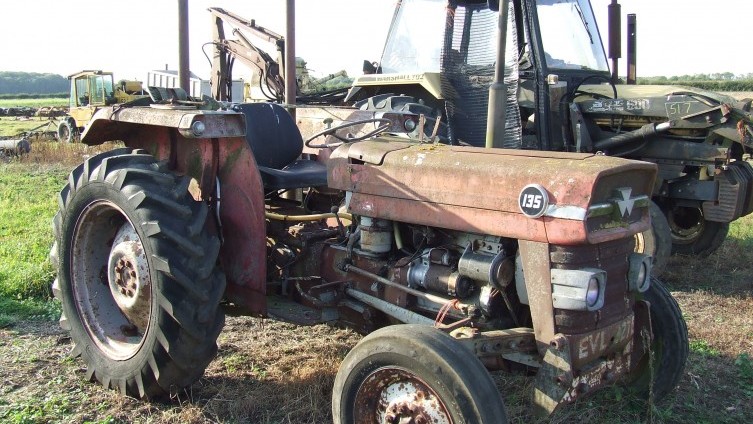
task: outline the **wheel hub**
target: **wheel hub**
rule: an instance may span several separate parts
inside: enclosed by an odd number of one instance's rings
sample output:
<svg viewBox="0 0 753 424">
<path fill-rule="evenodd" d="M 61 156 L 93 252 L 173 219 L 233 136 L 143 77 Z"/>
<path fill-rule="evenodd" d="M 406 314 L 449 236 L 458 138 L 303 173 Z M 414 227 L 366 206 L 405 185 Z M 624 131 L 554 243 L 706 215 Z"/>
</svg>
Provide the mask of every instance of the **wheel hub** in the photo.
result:
<svg viewBox="0 0 753 424">
<path fill-rule="evenodd" d="M 410 371 L 395 367 L 384 367 L 374 371 L 365 380 L 359 389 L 356 397 L 357 417 L 366 419 L 370 422 L 376 422 L 386 424 L 451 424 L 453 420 L 439 397 L 429 385 Z M 375 417 L 375 420 L 370 420 L 366 417 Z"/>
<path fill-rule="evenodd" d="M 130 322 L 142 331 L 146 328 L 148 321 L 151 292 L 151 283 L 148 270 L 148 262 L 141 242 L 137 234 L 131 225 L 126 223 L 119 230 L 114 238 L 108 261 L 108 280 L 111 293 L 117 305 Z"/>
<path fill-rule="evenodd" d="M 689 244 L 696 240 L 703 232 L 705 224 L 701 210 L 696 208 L 675 207 L 668 216 L 668 223 L 669 223 L 674 243 Z"/>
</svg>

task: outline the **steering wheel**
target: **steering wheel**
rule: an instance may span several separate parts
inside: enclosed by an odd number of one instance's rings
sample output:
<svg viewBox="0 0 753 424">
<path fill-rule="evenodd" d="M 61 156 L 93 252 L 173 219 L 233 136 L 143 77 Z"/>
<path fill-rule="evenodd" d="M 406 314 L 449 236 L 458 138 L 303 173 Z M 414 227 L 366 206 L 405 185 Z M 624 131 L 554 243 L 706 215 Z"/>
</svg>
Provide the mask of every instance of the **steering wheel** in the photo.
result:
<svg viewBox="0 0 753 424">
<path fill-rule="evenodd" d="M 384 118 L 372 118 L 369 119 L 347 122 L 334 127 L 328 128 L 313 135 L 304 142 L 304 145 L 309 148 L 319 149 L 322 148 L 335 148 L 340 146 L 344 143 L 361 141 L 383 132 L 390 127 L 392 123 L 391 120 Z M 349 137 L 345 138 L 336 134 L 337 131 L 347 128 L 368 123 L 380 123 L 380 125 L 375 129 L 363 135 L 356 137 Z M 336 142 L 317 144 L 310 143 L 317 138 L 331 135 L 340 141 Z"/>
</svg>

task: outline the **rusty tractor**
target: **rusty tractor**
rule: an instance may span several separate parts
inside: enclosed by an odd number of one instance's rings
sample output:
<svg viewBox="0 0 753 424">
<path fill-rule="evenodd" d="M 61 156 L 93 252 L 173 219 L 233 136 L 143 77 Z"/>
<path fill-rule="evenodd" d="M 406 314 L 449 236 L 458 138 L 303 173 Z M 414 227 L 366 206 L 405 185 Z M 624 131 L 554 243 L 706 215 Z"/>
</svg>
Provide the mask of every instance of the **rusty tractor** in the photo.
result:
<svg viewBox="0 0 753 424">
<path fill-rule="evenodd" d="M 321 323 L 344 325 L 368 335 L 347 354 L 336 376 L 331 403 L 335 423 L 374 422 L 507 423 L 504 401 L 489 371 L 536 372 L 532 403 L 541 416 L 608 385 L 625 384 L 657 399 L 672 391 L 682 374 L 688 353 L 687 330 L 678 305 L 660 281 L 651 277 L 652 257 L 634 251 L 635 234 L 650 228 L 650 196 L 657 176 L 654 164 L 595 154 L 494 149 L 449 145 L 437 139 L 421 141 L 386 133 L 393 122 L 379 119 L 370 134 L 340 140 L 336 126 L 305 142 L 290 112 L 274 103 L 242 104 L 225 110 L 210 102 L 146 106 L 120 105 L 97 111 L 80 139 L 87 145 L 122 139 L 126 147 L 91 157 L 71 172 L 67 185 L 60 191 L 60 209 L 53 219 L 55 241 L 50 254 L 58 272 L 52 291 L 62 304 L 61 326 L 71 332 L 72 354 L 81 356 L 90 380 L 140 399 L 159 398 L 196 381 L 214 357 L 226 310 L 307 325 Z M 509 137 L 495 117 L 491 137 Z"/>
</svg>

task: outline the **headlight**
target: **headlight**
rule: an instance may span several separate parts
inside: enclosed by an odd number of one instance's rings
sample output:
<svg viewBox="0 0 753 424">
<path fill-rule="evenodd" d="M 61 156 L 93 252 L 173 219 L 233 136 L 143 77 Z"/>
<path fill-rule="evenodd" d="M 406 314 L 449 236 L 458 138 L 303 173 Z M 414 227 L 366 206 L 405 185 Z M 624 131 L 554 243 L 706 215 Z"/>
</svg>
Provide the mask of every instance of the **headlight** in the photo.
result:
<svg viewBox="0 0 753 424">
<path fill-rule="evenodd" d="M 650 277 L 652 265 L 652 257 L 650 256 L 638 253 L 632 253 L 629 258 L 628 283 L 628 287 L 630 291 L 645 292 L 650 286 Z"/>
<path fill-rule="evenodd" d="M 593 276 L 589 281 L 586 296 L 586 301 L 587 307 L 591 308 L 595 306 L 599 299 L 600 292 L 601 292 L 598 279 Z"/>
<path fill-rule="evenodd" d="M 606 272 L 602 270 L 590 268 L 575 270 L 552 269 L 551 274 L 553 306 L 558 309 L 573 310 L 581 310 L 592 311 L 600 309 L 603 305 L 606 280 Z"/>
<path fill-rule="evenodd" d="M 201 121 L 195 121 L 191 126 L 191 130 L 195 136 L 201 136 L 204 132 L 206 128 L 206 125 Z"/>
</svg>

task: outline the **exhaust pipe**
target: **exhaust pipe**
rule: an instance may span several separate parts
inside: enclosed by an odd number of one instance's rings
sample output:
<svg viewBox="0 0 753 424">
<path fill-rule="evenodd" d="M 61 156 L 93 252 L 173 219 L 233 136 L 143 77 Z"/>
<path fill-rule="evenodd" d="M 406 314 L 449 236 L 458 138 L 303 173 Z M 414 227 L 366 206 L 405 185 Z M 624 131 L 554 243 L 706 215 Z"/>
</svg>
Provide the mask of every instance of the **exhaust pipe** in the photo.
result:
<svg viewBox="0 0 753 424">
<path fill-rule="evenodd" d="M 608 52 L 608 56 L 612 61 L 612 82 L 617 85 L 618 79 L 618 59 L 621 58 L 621 7 L 617 0 L 612 0 L 612 3 L 608 7 L 608 35 L 609 41 Z"/>
<path fill-rule="evenodd" d="M 636 62 L 637 54 L 637 29 L 636 14 L 627 14 L 627 61 L 628 65 L 627 74 L 627 84 L 636 84 L 637 82 Z"/>
<path fill-rule="evenodd" d="M 490 85 L 487 118 L 487 127 L 485 148 L 502 148 L 505 134 L 506 116 L 506 102 L 507 90 L 504 80 L 505 52 L 508 18 L 509 0 L 503 0 L 498 2 L 499 13 L 498 32 L 498 46 L 496 60 L 494 82 Z M 489 2 L 491 8 L 493 2 Z"/>
</svg>

